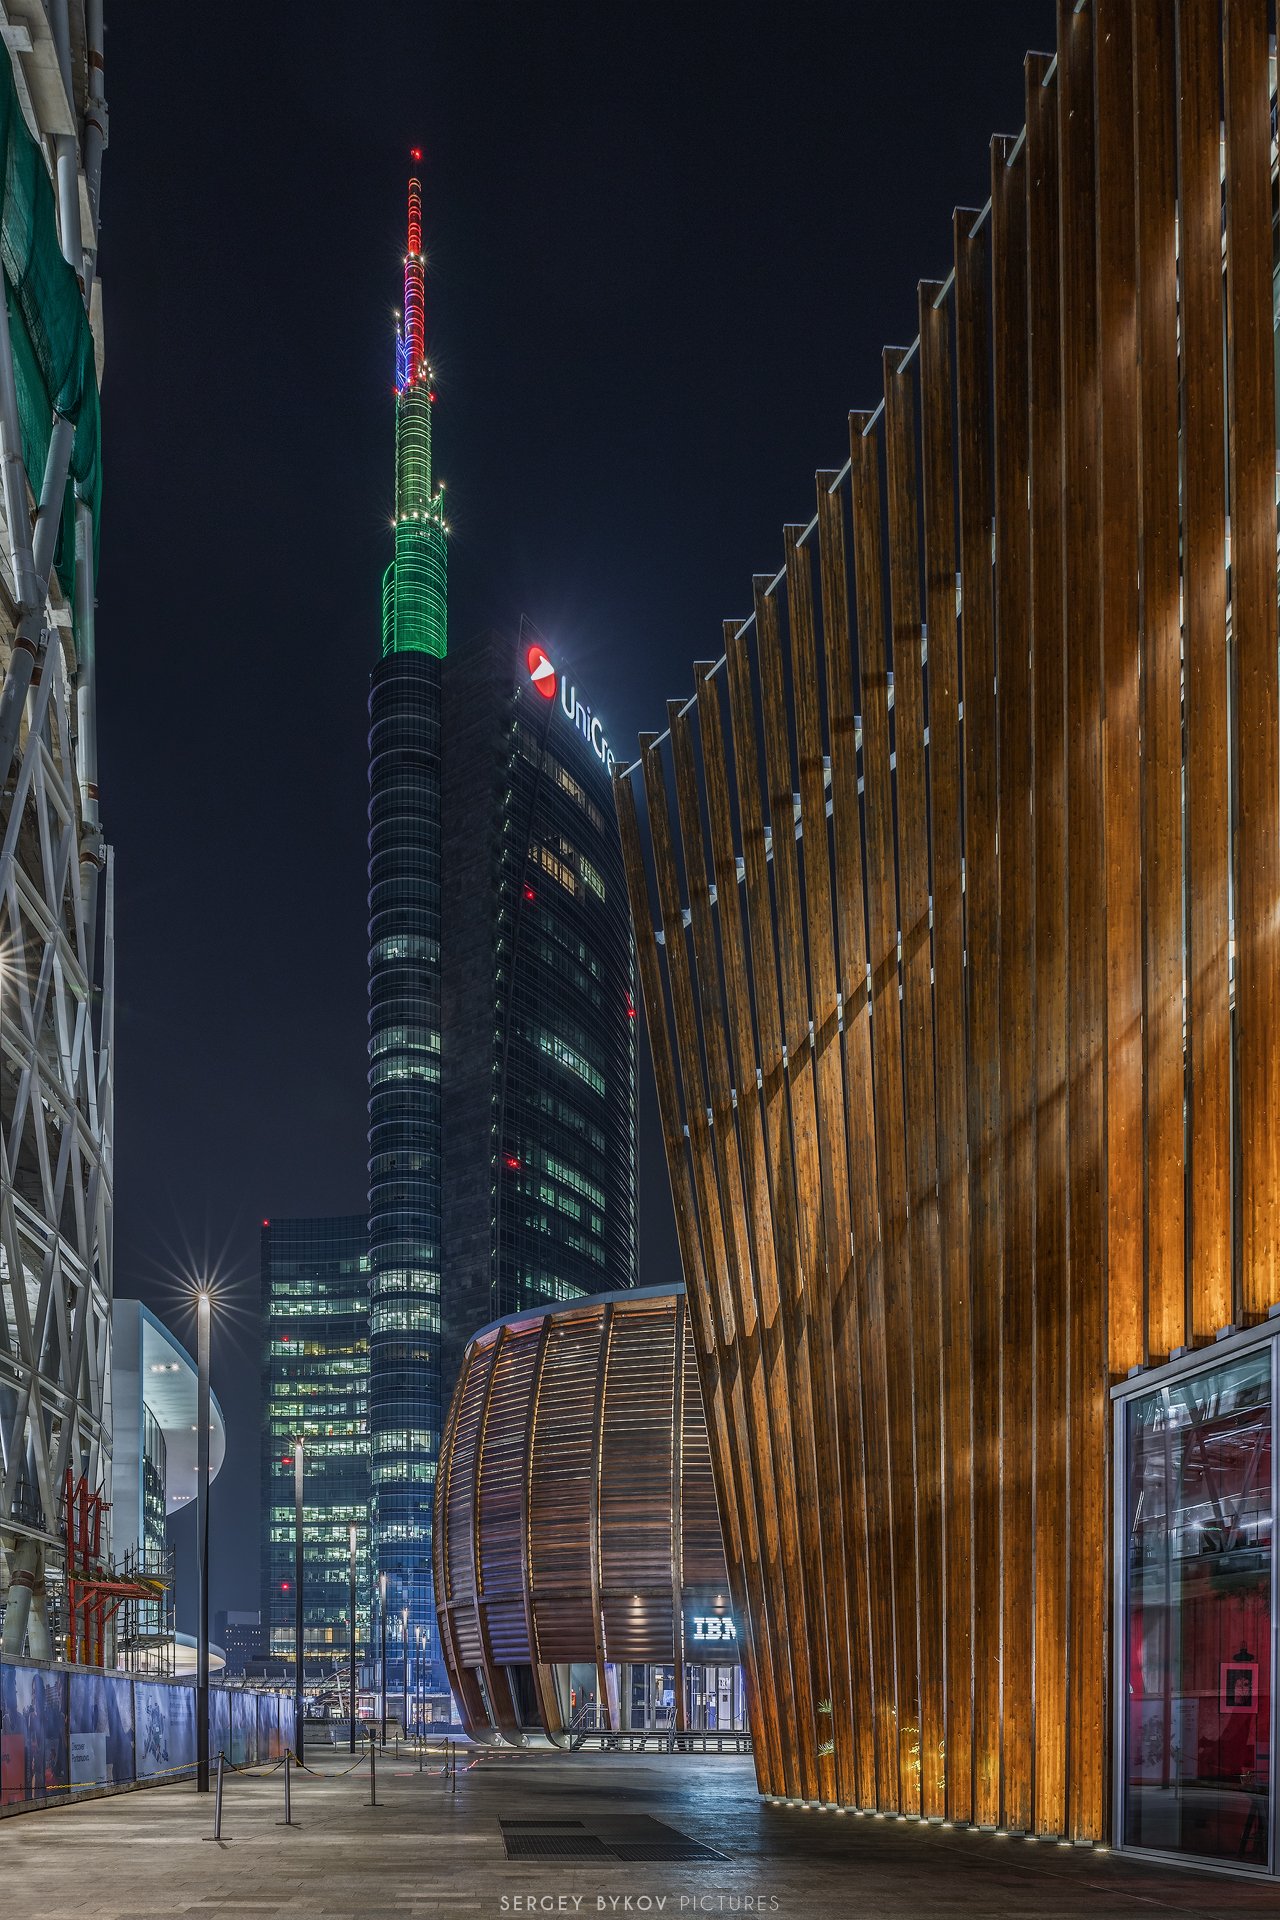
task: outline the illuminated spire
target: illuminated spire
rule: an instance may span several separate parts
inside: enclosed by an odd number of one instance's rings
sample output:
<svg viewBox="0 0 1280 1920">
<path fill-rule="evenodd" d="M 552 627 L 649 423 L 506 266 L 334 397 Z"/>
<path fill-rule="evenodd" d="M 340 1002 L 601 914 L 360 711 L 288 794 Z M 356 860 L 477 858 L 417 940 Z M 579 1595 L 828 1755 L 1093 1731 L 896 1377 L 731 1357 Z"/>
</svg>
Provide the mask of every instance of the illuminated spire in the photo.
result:
<svg viewBox="0 0 1280 1920">
<path fill-rule="evenodd" d="M 444 656 L 447 633 L 447 563 L 442 488 L 432 480 L 432 408 L 436 398 L 426 353 L 425 326 L 424 259 L 422 250 L 421 183 L 415 172 L 408 182 L 407 246 L 404 264 L 404 308 L 397 330 L 396 379 L 396 478 L 395 555 L 383 581 L 383 652 L 415 651 Z M 413 149 L 410 157 L 415 166 L 421 162 L 421 150 Z"/>
<path fill-rule="evenodd" d="M 424 273 L 421 234 L 421 183 L 416 177 L 411 177 L 408 184 L 407 248 L 404 275 L 404 332 L 408 384 L 426 377 Z"/>
</svg>

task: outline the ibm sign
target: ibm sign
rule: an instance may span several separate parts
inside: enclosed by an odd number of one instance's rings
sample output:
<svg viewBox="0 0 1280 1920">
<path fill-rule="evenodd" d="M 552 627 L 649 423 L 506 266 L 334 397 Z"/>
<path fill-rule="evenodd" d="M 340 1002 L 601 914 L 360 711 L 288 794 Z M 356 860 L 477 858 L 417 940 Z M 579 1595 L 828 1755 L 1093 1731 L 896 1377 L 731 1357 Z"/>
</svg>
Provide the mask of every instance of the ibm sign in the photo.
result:
<svg viewBox="0 0 1280 1920">
<path fill-rule="evenodd" d="M 689 1644 L 715 1645 L 721 1650 L 736 1643 L 737 1635 L 735 1622 L 730 1615 L 692 1615 L 690 1621 Z"/>
</svg>

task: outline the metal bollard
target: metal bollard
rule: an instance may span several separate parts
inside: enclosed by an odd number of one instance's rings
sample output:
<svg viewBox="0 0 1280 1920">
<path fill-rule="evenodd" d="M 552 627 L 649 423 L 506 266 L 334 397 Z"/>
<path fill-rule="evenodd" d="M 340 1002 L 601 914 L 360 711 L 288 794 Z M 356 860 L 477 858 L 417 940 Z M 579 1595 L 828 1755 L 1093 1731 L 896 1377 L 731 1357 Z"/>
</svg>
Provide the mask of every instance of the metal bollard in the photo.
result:
<svg viewBox="0 0 1280 1920">
<path fill-rule="evenodd" d="M 457 1740 L 451 1740 L 451 1791 L 456 1794 L 457 1788 Z"/>
<path fill-rule="evenodd" d="M 291 1817 L 291 1766 L 292 1756 L 291 1751 L 287 1749 L 284 1758 L 284 1821 L 275 1823 L 289 1826 L 293 1824 Z"/>
<path fill-rule="evenodd" d="M 371 1738 L 370 1747 L 370 1806 L 377 1806 L 376 1793 L 376 1754 L 377 1746 L 376 1739 Z"/>
<path fill-rule="evenodd" d="M 224 1755 L 220 1749 L 217 1758 L 217 1766 L 214 1811 L 214 1828 L 211 1836 L 206 1837 L 220 1843 L 222 1835 L 223 1779 Z"/>
<path fill-rule="evenodd" d="M 420 1737 L 418 1746 L 419 1770 L 420 1775 L 423 1771 L 423 1761 L 424 1743 Z"/>
</svg>

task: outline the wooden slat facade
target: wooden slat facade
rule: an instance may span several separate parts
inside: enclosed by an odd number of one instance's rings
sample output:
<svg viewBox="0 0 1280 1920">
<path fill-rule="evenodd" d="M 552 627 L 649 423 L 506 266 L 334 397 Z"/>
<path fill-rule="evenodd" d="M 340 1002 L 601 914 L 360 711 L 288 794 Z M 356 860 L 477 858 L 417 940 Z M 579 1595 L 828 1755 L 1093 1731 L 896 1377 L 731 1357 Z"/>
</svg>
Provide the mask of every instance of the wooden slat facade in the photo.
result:
<svg viewBox="0 0 1280 1920">
<path fill-rule="evenodd" d="M 989 205 L 955 215 L 946 279 L 921 282 L 917 342 L 885 351 L 879 388 L 850 417 L 847 465 L 818 471 L 815 519 L 785 527 L 777 573 L 753 578 L 751 617 L 725 623 L 723 652 L 615 782 L 673 1188 L 698 1228 L 683 1233 L 690 1302 L 714 1303 L 716 1350 L 698 1366 L 739 1440 L 710 1448 L 722 1513 L 755 1530 L 743 1584 L 770 1738 L 755 1749 L 764 1793 L 1089 1841 L 1109 1835 L 1111 1383 L 1267 1312 L 1280 1298 L 1280 754 L 1272 209 L 1276 184 L 1266 0 L 1059 0 L 1057 54 L 1027 57 L 1025 133 L 992 142 Z"/>
<path fill-rule="evenodd" d="M 552 1666 L 570 1662 L 597 1668 L 599 1701 L 610 1699 L 605 1663 L 714 1664 L 715 1656 L 685 1644 L 687 1615 L 729 1613 L 745 1631 L 756 1618 L 720 1525 L 715 1482 L 726 1456 L 710 1431 L 698 1384 L 709 1355 L 700 1350 L 681 1289 L 645 1289 L 516 1315 L 476 1335 L 467 1348 L 446 1423 L 438 1475 L 434 1542 L 437 1604 L 448 1676 L 469 1732 L 519 1741 L 530 1729 L 530 1701 L 542 1729 L 555 1737 L 564 1731 Z M 779 1764 L 775 1714 L 752 1711 L 773 1764 Z M 745 1636 L 741 1651 L 748 1700 L 756 1697 L 755 1655 Z M 683 1684 L 676 1687 L 677 1730 L 684 1726 Z"/>
</svg>

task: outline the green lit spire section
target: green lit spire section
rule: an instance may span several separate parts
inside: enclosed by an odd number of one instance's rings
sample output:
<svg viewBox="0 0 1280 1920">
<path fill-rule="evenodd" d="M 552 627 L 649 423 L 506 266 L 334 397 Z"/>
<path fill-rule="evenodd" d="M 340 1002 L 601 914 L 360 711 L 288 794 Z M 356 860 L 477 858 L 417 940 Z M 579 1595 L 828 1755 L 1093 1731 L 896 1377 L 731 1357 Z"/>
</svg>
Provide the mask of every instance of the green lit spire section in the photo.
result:
<svg viewBox="0 0 1280 1920">
<path fill-rule="evenodd" d="M 432 482 L 432 409 L 435 398 L 430 367 L 425 357 L 423 259 L 421 248 L 421 187 L 416 177 L 409 181 L 408 248 L 405 259 L 405 307 L 397 339 L 396 490 L 394 557 L 383 578 L 383 653 L 422 652 L 443 658 L 447 647 L 447 530 L 443 516 L 443 487 Z"/>
</svg>

